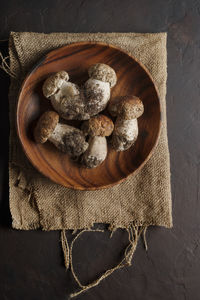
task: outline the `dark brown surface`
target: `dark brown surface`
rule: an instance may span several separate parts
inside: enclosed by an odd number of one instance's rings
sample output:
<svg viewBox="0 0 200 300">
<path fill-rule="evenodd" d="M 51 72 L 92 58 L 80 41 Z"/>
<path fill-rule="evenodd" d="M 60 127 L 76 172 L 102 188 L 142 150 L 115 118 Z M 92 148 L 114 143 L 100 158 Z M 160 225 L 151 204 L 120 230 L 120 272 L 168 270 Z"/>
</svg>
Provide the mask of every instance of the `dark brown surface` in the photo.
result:
<svg viewBox="0 0 200 300">
<path fill-rule="evenodd" d="M 157 142 L 160 130 L 161 120 L 160 102 L 156 88 L 149 73 L 144 66 L 129 55 L 113 46 L 100 43 L 92 43 L 75 43 L 55 50 L 46 55 L 27 77 L 24 82 L 19 97 L 17 111 L 17 129 L 20 140 L 27 156 L 35 167 L 43 174 L 57 183 L 69 188 L 84 190 L 93 190 L 105 188 L 112 186 L 124 180 L 130 175 L 140 170 L 145 164 L 150 157 Z M 108 154 L 104 162 L 96 168 L 90 169 L 85 168 L 71 160 L 69 156 L 59 151 L 51 144 L 41 144 L 35 143 L 31 133 L 32 125 L 45 109 L 52 109 L 50 101 L 48 101 L 49 107 L 46 107 L 46 101 L 42 95 L 42 85 L 45 79 L 49 77 L 53 72 L 57 72 L 65 70 L 69 73 L 70 80 L 80 86 L 88 79 L 87 69 L 92 65 L 98 62 L 109 64 L 116 72 L 118 80 L 116 85 L 112 89 L 110 103 L 115 96 L 132 95 L 136 95 L 141 99 L 144 105 L 144 113 L 138 120 L 139 134 L 137 139 L 133 146 L 126 151 L 120 152 L 115 151 L 108 145 Z"/>
<path fill-rule="evenodd" d="M 31 1 L 3 1 L 1 3 L 0 18 L 0 39 L 6 39 L 10 30 L 21 31 L 69 31 L 73 32 L 122 31 L 153 32 L 168 31 L 168 77 L 167 100 L 168 131 L 171 161 L 173 208 L 174 228 L 170 230 L 159 228 L 152 228 L 148 230 L 147 237 L 149 248 L 148 253 L 144 251 L 142 243 L 139 244 L 133 260 L 133 266 L 116 272 L 97 287 L 77 299 L 90 300 L 98 299 L 105 300 L 200 300 L 200 217 L 199 180 L 200 144 L 199 139 L 200 117 L 199 113 L 200 77 L 199 65 L 200 57 L 200 1 L 196 0 L 180 1 L 155 0 L 125 1 L 67 1 L 61 0 Z M 60 248 L 58 231 L 46 233 L 39 231 L 17 231 L 11 229 L 8 199 L 8 169 L 7 165 L 8 151 L 8 106 L 7 99 L 9 79 L 4 73 L 0 71 L 1 98 L 0 121 L 1 137 L 0 160 L 1 199 L 0 206 L 0 300 L 21 300 L 25 299 L 36 300 L 64 300 L 69 293 L 76 287 L 69 272 L 65 272 Z M 125 233 L 118 232 L 113 236 L 113 240 L 109 240 L 108 235 L 100 233 L 85 234 L 74 252 L 74 260 L 81 273 L 82 282 L 92 279 L 107 267 L 112 265 L 120 260 L 123 247 L 127 242 Z M 5 42 L 0 48 L 5 55 L 7 46 Z"/>
</svg>

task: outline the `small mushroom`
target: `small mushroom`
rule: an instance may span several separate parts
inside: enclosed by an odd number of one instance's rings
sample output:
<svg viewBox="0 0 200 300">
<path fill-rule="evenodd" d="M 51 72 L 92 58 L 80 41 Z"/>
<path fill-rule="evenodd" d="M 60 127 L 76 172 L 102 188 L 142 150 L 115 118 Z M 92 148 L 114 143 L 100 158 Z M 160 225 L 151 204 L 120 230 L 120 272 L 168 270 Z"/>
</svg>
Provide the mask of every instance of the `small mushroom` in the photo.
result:
<svg viewBox="0 0 200 300">
<path fill-rule="evenodd" d="M 142 115 L 144 109 L 142 101 L 138 97 L 132 96 L 126 96 L 117 98 L 109 105 L 108 110 L 112 116 L 117 116 L 111 142 L 112 147 L 117 151 L 122 151 L 126 150 L 132 146 L 136 140 L 138 136 L 138 125 L 137 118 Z"/>
<path fill-rule="evenodd" d="M 84 122 L 83 123 L 81 128 L 83 132 L 87 135 L 92 136 L 110 136 L 114 128 L 114 125 L 111 119 L 104 115 L 100 114 L 99 115 L 92 117 L 88 120 Z"/>
<path fill-rule="evenodd" d="M 77 85 L 69 81 L 69 76 L 67 72 L 63 71 L 54 74 L 47 78 L 43 85 L 43 93 L 46 98 L 49 98 L 53 107 L 59 114 L 63 118 L 67 120 L 73 120 L 71 119 L 82 120 L 87 120 L 92 116 L 97 114 L 105 108 L 110 98 L 110 89 L 116 84 L 117 78 L 114 70 L 110 67 L 104 64 L 97 64 L 89 68 L 89 78 L 84 85 L 82 89 Z"/>
<path fill-rule="evenodd" d="M 43 93 L 46 98 L 48 98 L 53 95 L 62 87 L 63 83 L 69 80 L 69 76 L 67 72 L 63 71 L 61 71 L 52 75 L 46 79 L 43 85 Z"/>
<path fill-rule="evenodd" d="M 89 146 L 85 153 L 83 154 L 81 162 L 87 168 L 94 168 L 101 164 L 105 159 L 107 155 L 107 141 L 105 137 L 103 136 L 95 136 L 89 138 Z"/>
<path fill-rule="evenodd" d="M 107 141 L 105 137 L 111 135 L 112 132 L 114 128 L 114 125 L 111 119 L 104 115 L 97 115 L 86 121 L 82 124 L 82 130 L 85 135 L 89 135 L 90 136 L 89 141 L 89 146 L 87 150 L 83 155 L 82 160 L 83 165 L 88 168 L 92 168 L 96 167 L 104 161 L 107 155 Z"/>
<path fill-rule="evenodd" d="M 34 138 L 37 143 L 44 143 L 48 140 L 56 146 L 60 150 L 65 153 L 68 153 L 70 157 L 75 158 L 79 156 L 87 150 L 89 144 L 85 141 L 85 137 L 81 130 L 71 126 L 64 124 L 59 123 L 59 116 L 56 112 L 52 111 L 47 111 L 41 115 L 34 130 Z"/>
<path fill-rule="evenodd" d="M 87 99 L 86 110 L 91 115 L 89 116 L 93 116 L 104 110 L 107 105 L 107 104 L 110 99 L 110 92 L 111 88 L 115 85 L 117 81 L 117 77 L 115 71 L 109 66 L 105 64 L 98 63 L 91 66 L 88 71 L 89 77 L 90 77 L 86 82 L 84 86 L 85 94 Z"/>
<path fill-rule="evenodd" d="M 46 98 L 50 99 L 51 103 L 53 107 L 58 113 L 61 117 L 68 120 L 73 119 L 85 119 L 89 118 L 88 113 L 85 117 L 85 108 L 84 99 L 85 97 L 81 91 L 79 86 L 69 81 L 69 74 L 65 71 L 61 71 L 52 75 L 46 79 L 43 85 L 43 93 Z"/>
</svg>

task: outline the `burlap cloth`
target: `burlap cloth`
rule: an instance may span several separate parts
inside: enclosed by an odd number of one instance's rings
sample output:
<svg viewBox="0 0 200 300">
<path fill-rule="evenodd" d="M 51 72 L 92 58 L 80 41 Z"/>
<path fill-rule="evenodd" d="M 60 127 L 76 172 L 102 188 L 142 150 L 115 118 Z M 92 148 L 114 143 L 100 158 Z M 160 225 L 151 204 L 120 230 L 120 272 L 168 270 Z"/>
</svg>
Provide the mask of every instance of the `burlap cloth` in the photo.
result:
<svg viewBox="0 0 200 300">
<path fill-rule="evenodd" d="M 55 33 L 51 34 L 33 33 L 16 33 L 12 32 L 9 41 L 10 69 L 12 74 L 15 74 L 16 78 L 12 77 L 9 96 L 10 118 L 10 139 L 9 172 L 10 198 L 10 208 L 12 216 L 12 224 L 13 228 L 26 230 L 40 228 L 44 230 L 75 229 L 91 228 L 94 223 L 104 223 L 109 224 L 111 229 L 121 227 L 126 228 L 131 224 L 144 226 L 155 225 L 168 227 L 172 226 L 171 204 L 170 171 L 166 119 L 166 104 L 165 100 L 167 71 L 166 56 L 166 33 L 150 34 L 120 33 Z M 22 81 L 27 72 L 43 55 L 55 48 L 77 41 L 100 41 L 112 44 L 129 52 L 144 64 L 152 75 L 159 91 L 162 108 L 162 128 L 159 142 L 151 158 L 139 173 L 126 181 L 114 187 L 98 191 L 77 191 L 65 188 L 52 182 L 36 171 L 28 161 L 24 154 L 16 134 L 15 123 L 16 106 L 19 88 Z"/>
</svg>

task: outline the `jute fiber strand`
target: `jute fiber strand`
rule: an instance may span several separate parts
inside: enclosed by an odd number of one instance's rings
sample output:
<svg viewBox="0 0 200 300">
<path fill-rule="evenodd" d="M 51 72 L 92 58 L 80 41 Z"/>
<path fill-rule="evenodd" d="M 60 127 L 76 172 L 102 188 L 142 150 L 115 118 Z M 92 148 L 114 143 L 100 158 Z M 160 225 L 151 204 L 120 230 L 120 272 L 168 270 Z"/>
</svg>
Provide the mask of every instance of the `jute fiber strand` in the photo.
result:
<svg viewBox="0 0 200 300">
<path fill-rule="evenodd" d="M 122 33 L 55 33 L 51 34 L 35 33 L 19 33 L 11 32 L 9 42 L 10 67 L 9 71 L 12 75 L 9 96 L 10 120 L 9 182 L 10 190 L 10 206 L 13 228 L 27 230 L 40 228 L 44 230 L 61 230 L 61 238 L 66 268 L 70 266 L 75 280 L 81 288 L 80 292 L 74 293 L 72 297 L 96 285 L 115 270 L 130 264 L 140 233 L 150 225 L 172 227 L 171 200 L 170 171 L 166 117 L 166 88 L 167 70 L 166 33 L 148 34 Z M 96 41 L 112 44 L 130 53 L 145 65 L 153 77 L 159 91 L 162 109 L 162 127 L 159 142 L 151 158 L 146 164 L 135 176 L 131 176 L 124 182 L 111 188 L 95 191 L 77 191 L 65 188 L 52 182 L 39 173 L 29 162 L 23 152 L 16 133 L 15 118 L 17 99 L 20 86 L 26 74 L 43 55 L 56 48 L 73 42 Z M 129 244 L 125 252 L 124 259 L 115 267 L 107 271 L 97 280 L 87 286 L 82 285 L 74 272 L 72 260 L 72 248 L 76 238 L 69 247 L 66 236 L 65 229 L 82 229 L 80 234 L 92 228 L 95 223 L 104 223 L 109 224 L 109 229 L 114 230 L 120 227 L 127 230 L 129 238 Z"/>
</svg>

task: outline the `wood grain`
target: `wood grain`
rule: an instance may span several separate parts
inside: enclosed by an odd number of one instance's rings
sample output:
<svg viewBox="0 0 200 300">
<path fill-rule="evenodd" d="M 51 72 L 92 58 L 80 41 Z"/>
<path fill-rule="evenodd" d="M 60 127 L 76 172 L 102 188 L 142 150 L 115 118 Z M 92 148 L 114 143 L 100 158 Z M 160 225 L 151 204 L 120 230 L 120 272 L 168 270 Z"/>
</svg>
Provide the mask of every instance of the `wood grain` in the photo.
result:
<svg viewBox="0 0 200 300">
<path fill-rule="evenodd" d="M 149 159 L 158 140 L 161 123 L 161 114 L 160 103 L 157 90 L 149 73 L 143 65 L 130 55 L 113 46 L 101 43 L 89 43 L 82 42 L 68 45 L 53 51 L 44 57 L 26 78 L 22 86 L 17 107 L 17 131 L 24 150 L 27 156 L 34 166 L 43 174 L 55 182 L 69 188 L 84 190 L 92 190 L 106 188 L 114 185 L 122 181 L 132 174 L 139 170 Z M 101 165 L 94 169 L 86 169 L 70 160 L 68 156 L 58 151 L 53 145 L 48 142 L 42 145 L 34 143 L 32 132 L 36 121 L 43 111 L 52 109 L 50 102 L 42 95 L 42 85 L 45 79 L 51 74 L 61 70 L 65 70 L 69 73 L 71 81 L 78 84 L 83 84 L 88 78 L 87 71 L 89 66 L 98 62 L 108 64 L 116 71 L 118 80 L 117 84 L 112 90 L 111 99 L 116 96 L 133 95 L 140 97 L 144 104 L 144 114 L 138 119 L 139 127 L 139 135 L 137 141 L 129 150 L 122 152 L 115 152 L 109 147 L 108 155 L 105 161 Z"/>
</svg>

